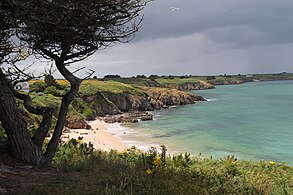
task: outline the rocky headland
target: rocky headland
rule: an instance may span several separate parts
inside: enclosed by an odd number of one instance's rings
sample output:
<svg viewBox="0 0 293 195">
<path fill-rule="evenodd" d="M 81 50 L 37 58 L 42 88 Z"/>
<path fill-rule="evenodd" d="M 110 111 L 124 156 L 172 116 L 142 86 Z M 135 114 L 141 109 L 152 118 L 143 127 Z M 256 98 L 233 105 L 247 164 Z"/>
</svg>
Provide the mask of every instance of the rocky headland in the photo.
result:
<svg viewBox="0 0 293 195">
<path fill-rule="evenodd" d="M 73 107 L 81 113 L 85 113 L 87 118 L 79 118 L 79 120 L 72 120 L 67 123 L 67 127 L 73 128 L 79 128 L 82 126 L 85 128 L 89 128 L 85 122 L 85 120 L 93 120 L 97 117 L 102 117 L 103 120 L 109 123 L 120 122 L 137 122 L 140 120 L 152 120 L 152 115 L 149 111 L 164 109 L 176 105 L 180 105 L 193 104 L 199 101 L 206 101 L 202 96 L 196 95 L 192 93 L 181 91 L 174 89 L 154 87 L 141 87 L 142 93 L 138 93 L 136 94 L 128 92 L 115 93 L 107 92 L 97 92 L 93 94 L 85 96 L 81 96 L 78 104 L 77 101 L 73 102 Z M 84 103 L 81 105 L 80 100 Z M 87 110 L 87 113 L 84 111 Z"/>
<path fill-rule="evenodd" d="M 200 81 L 197 83 L 191 82 L 187 82 L 181 85 L 177 86 L 176 85 L 176 89 L 183 91 L 195 90 L 212 89 L 216 87 L 212 84 L 205 81 Z"/>
</svg>

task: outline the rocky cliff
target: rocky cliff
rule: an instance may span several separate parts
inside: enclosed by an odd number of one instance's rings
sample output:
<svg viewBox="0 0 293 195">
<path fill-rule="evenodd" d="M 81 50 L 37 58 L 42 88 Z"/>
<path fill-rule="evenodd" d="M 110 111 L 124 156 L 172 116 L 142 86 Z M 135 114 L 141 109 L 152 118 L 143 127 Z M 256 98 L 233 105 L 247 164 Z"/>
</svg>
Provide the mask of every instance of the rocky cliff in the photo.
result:
<svg viewBox="0 0 293 195">
<path fill-rule="evenodd" d="M 197 101 L 204 101 L 205 99 L 200 96 L 187 92 L 180 91 L 175 89 L 150 87 L 140 87 L 143 93 L 139 93 L 135 94 L 128 92 L 115 93 L 107 92 L 97 92 L 96 94 L 85 96 L 79 97 L 83 103 L 79 102 L 73 103 L 73 107 L 81 113 L 84 113 L 87 119 L 93 119 L 98 116 L 116 115 L 118 116 L 107 118 L 108 122 L 136 122 L 139 120 L 148 120 L 152 119 L 151 115 L 144 111 L 149 111 L 156 110 L 169 107 L 169 106 L 191 104 L 195 103 Z M 121 113 L 128 113 L 126 115 Z M 81 124 L 80 120 L 78 123 Z M 67 125 L 68 127 L 71 125 Z"/>
<path fill-rule="evenodd" d="M 229 85 L 240 84 L 244 83 L 244 81 L 235 79 L 230 79 L 228 80 L 209 80 L 209 83 L 212 85 Z"/>
<path fill-rule="evenodd" d="M 211 84 L 204 81 L 199 81 L 199 83 L 195 83 L 187 82 L 182 85 L 178 86 L 176 86 L 176 89 L 183 91 L 194 90 L 212 89 L 215 88 L 214 85 Z"/>
<path fill-rule="evenodd" d="M 197 101 L 202 101 L 206 100 L 203 97 L 196 95 L 192 93 L 180 91 L 175 89 L 163 88 L 157 88 L 151 87 L 153 88 L 148 88 L 144 87 L 143 90 L 147 93 L 149 94 L 149 101 L 151 105 L 152 105 L 154 109 L 159 109 L 175 105 L 181 105 L 192 104 L 196 102 Z"/>
</svg>

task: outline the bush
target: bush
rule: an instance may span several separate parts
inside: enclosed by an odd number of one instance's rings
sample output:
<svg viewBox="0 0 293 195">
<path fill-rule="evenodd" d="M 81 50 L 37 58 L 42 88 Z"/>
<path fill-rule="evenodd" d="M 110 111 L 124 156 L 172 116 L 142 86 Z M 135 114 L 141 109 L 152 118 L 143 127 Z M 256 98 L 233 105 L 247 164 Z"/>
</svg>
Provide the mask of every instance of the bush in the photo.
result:
<svg viewBox="0 0 293 195">
<path fill-rule="evenodd" d="M 238 160 L 233 156 L 228 156 L 219 160 L 192 156 L 187 153 L 171 156 L 166 153 L 167 150 L 165 146 L 161 146 L 159 150 L 152 148 L 145 153 L 133 147 L 121 153 L 114 150 L 109 152 L 101 151 L 94 151 L 91 145 L 87 145 L 82 143 L 82 137 L 77 140 L 72 140 L 60 147 L 54 160 L 55 165 L 65 171 L 72 171 L 72 173 L 56 172 L 51 180 L 43 180 L 32 188 L 27 187 L 27 193 L 16 193 L 19 194 L 32 194 L 31 191 L 37 189 L 36 194 L 204 194 L 293 194 L 293 167 L 288 165 L 272 162 L 251 162 L 242 160 Z"/>
<path fill-rule="evenodd" d="M 30 91 L 35 92 L 45 92 L 43 91 L 47 88 L 47 84 L 43 82 L 35 82 L 31 84 L 30 85 Z"/>
<path fill-rule="evenodd" d="M 50 86 L 46 88 L 44 92 L 46 94 L 51 94 L 58 97 L 62 97 L 65 93 L 65 90 L 59 90 L 54 86 Z"/>
<path fill-rule="evenodd" d="M 94 155 L 94 151 L 93 146 L 91 143 L 87 144 L 88 143 L 83 143 L 82 137 L 77 138 L 79 139 L 72 139 L 67 143 L 64 144 L 60 146 L 54 158 L 54 162 L 53 163 L 59 168 L 60 168 L 65 171 L 75 171 L 86 170 L 92 162 Z"/>
</svg>

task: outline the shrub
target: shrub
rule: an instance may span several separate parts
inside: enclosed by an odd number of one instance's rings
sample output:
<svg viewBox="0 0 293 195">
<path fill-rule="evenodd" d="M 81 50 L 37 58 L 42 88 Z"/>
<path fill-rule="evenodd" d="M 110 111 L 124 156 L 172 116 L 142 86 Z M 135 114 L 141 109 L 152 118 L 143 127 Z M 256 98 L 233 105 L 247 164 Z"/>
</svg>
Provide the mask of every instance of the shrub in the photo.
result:
<svg viewBox="0 0 293 195">
<path fill-rule="evenodd" d="M 58 97 L 62 97 L 65 93 L 65 90 L 59 90 L 54 86 L 50 86 L 46 88 L 44 92 L 46 94 L 51 94 Z"/>
<path fill-rule="evenodd" d="M 91 164 L 94 159 L 94 151 L 93 146 L 91 143 L 87 144 L 88 143 L 83 143 L 82 137 L 77 138 L 79 139 L 72 139 L 67 143 L 64 144 L 60 146 L 54 158 L 54 162 L 53 163 L 59 168 L 60 168 L 65 171 L 76 171 L 85 170 L 90 167 Z"/>
<path fill-rule="evenodd" d="M 58 183 L 55 179 L 41 185 L 37 185 L 38 190 L 38 194 L 49 194 L 47 192 L 51 194 L 129 194 L 293 194 L 293 167 L 288 165 L 272 162 L 251 162 L 242 160 L 238 160 L 233 156 L 228 156 L 218 160 L 192 156 L 189 153 L 170 156 L 166 154 L 166 147 L 162 146 L 160 150 L 151 147 L 147 152 L 143 152 L 133 147 L 121 153 L 114 150 L 109 152 L 101 151 L 94 151 L 91 145 L 89 146 L 82 143 L 82 137 L 61 146 L 55 157 L 54 162 L 56 166 L 66 171 L 73 171 L 73 173 L 63 173 L 63 171 L 58 173 L 59 179 Z M 84 172 L 81 170 L 91 170 Z M 47 191 L 41 191 L 45 188 Z"/>
<path fill-rule="evenodd" d="M 30 85 L 30 91 L 35 92 L 45 92 L 43 91 L 47 88 L 47 84 L 43 82 L 35 82 L 31 84 Z"/>
</svg>

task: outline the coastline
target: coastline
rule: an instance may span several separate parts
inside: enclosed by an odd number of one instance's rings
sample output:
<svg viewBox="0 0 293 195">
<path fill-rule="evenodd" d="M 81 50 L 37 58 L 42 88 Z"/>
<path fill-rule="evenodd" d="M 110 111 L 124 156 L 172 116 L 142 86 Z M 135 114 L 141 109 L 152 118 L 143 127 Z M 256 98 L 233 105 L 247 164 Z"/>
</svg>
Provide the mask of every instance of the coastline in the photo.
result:
<svg viewBox="0 0 293 195">
<path fill-rule="evenodd" d="M 73 138 L 76 139 L 79 137 L 83 137 L 82 141 L 87 143 L 91 142 L 96 150 L 102 150 L 106 151 L 115 150 L 121 152 L 125 150 L 129 147 L 121 142 L 118 137 L 116 137 L 114 133 L 111 133 L 107 131 L 107 123 L 98 119 L 95 120 L 88 123 L 93 128 L 89 130 L 85 129 L 68 129 L 67 131 L 63 132 L 61 139 L 66 142 Z"/>
<path fill-rule="evenodd" d="M 100 117 L 95 120 L 88 123 L 92 126 L 92 130 L 78 129 L 71 129 L 70 132 L 64 133 L 62 140 L 67 141 L 72 138 L 76 139 L 80 136 L 83 136 L 83 141 L 88 143 L 89 142 L 93 143 L 95 149 L 100 150 L 110 151 L 112 149 L 117 151 L 122 152 L 131 147 L 134 146 L 138 149 L 144 151 L 148 151 L 151 147 L 155 147 L 159 149 L 162 143 L 157 141 L 157 140 L 150 136 L 144 135 L 146 133 L 145 131 L 135 132 L 130 126 L 130 128 L 119 123 L 108 123 L 104 122 Z M 178 154 L 182 152 L 182 151 L 170 143 L 166 144 L 168 151 L 169 155 Z M 202 150 L 195 152 L 194 156 L 198 153 L 202 152 Z M 135 135 L 135 133 L 139 133 L 139 136 Z M 210 101 L 214 101 L 214 99 L 210 99 Z"/>
<path fill-rule="evenodd" d="M 91 142 L 96 150 L 101 150 L 105 151 L 116 150 L 119 152 L 123 152 L 132 147 L 135 146 L 138 150 L 146 152 L 152 147 L 154 147 L 159 150 L 161 144 L 157 143 L 153 143 L 146 141 L 150 139 L 146 138 L 138 137 L 131 135 L 130 129 L 126 127 L 119 123 L 108 123 L 98 118 L 95 120 L 87 123 L 93 128 L 89 129 L 67 129 L 62 133 L 61 140 L 67 143 L 71 138 L 78 139 L 78 137 L 83 137 L 83 143 L 87 143 Z M 167 145 L 169 155 L 176 154 L 176 151 L 169 151 L 170 147 L 169 149 Z"/>
</svg>

